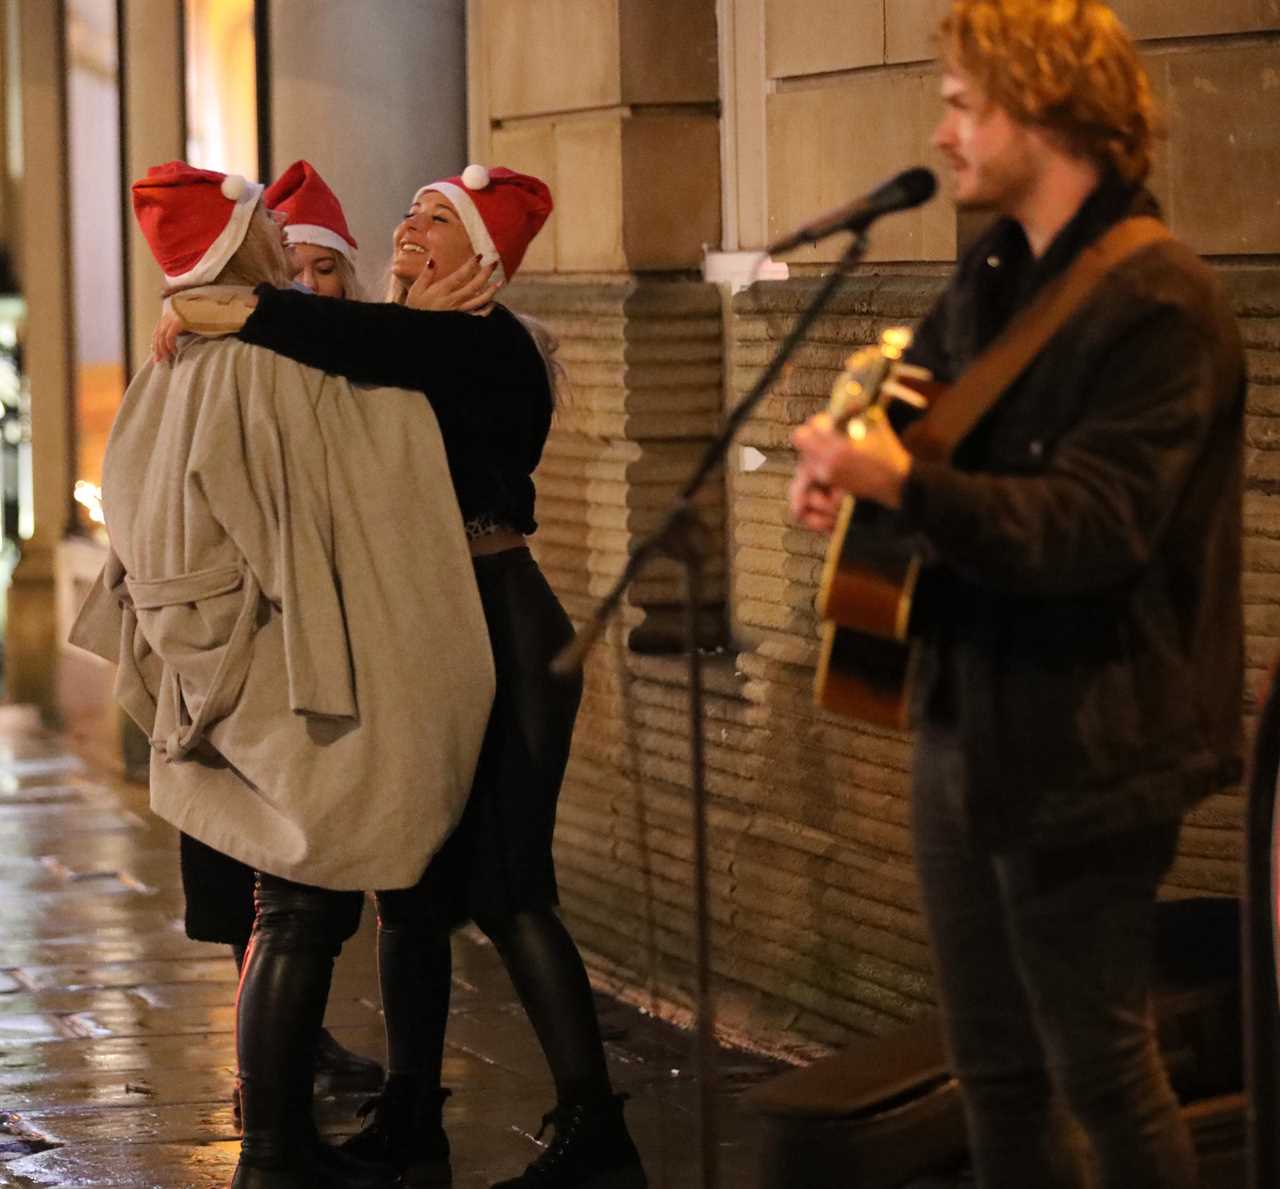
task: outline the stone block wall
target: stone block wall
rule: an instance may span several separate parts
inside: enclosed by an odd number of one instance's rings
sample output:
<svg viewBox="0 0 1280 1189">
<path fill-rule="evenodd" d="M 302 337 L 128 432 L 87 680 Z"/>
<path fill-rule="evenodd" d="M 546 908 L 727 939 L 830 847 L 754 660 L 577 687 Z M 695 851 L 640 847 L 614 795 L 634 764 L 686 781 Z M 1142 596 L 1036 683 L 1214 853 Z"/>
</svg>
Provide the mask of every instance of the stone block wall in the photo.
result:
<svg viewBox="0 0 1280 1189">
<path fill-rule="evenodd" d="M 605 274 L 683 269 L 698 265 L 704 245 L 717 243 L 721 232 L 717 56 L 715 4 L 707 0 L 470 0 L 472 157 L 536 173 L 550 183 L 558 206 L 524 264 L 525 272 Z"/>
<path fill-rule="evenodd" d="M 580 623 L 610 590 L 639 540 L 655 529 L 719 425 L 723 345 L 720 295 L 715 287 L 699 283 L 629 279 L 588 284 L 521 280 L 509 290 L 512 307 L 541 320 L 556 336 L 567 381 L 537 477 L 539 530 L 534 540 L 537 555 L 568 612 Z M 631 647 L 671 651 L 681 639 L 683 581 L 677 564 L 660 558 L 633 584 L 619 620 Z M 711 546 L 704 577 L 703 638 L 720 638 L 725 590 L 723 485 L 711 482 L 698 504 Z"/>
<path fill-rule="evenodd" d="M 872 187 L 887 177 L 913 164 L 941 165 L 927 144 L 938 115 L 936 68 L 932 65 L 932 32 L 947 4 L 938 0 L 769 0 L 765 8 L 765 138 L 768 232 L 770 238 Z M 955 213 L 944 203 L 933 203 L 878 226 L 868 259 L 890 261 L 954 259 L 956 243 Z M 840 244 L 832 240 L 792 254 L 797 263 L 827 263 L 839 258 Z"/>
<path fill-rule="evenodd" d="M 787 523 L 784 498 L 793 459 L 786 441 L 793 427 L 822 406 L 844 356 L 891 324 L 918 320 L 941 286 L 942 276 L 864 275 L 850 281 L 782 381 L 746 425 L 740 443 L 763 451 L 767 462 L 749 473 L 731 462 L 726 536 L 733 597 L 733 648 L 708 658 L 705 746 L 709 797 L 714 967 L 721 1025 L 728 1034 L 798 1058 L 861 1033 L 884 1034 L 932 1008 L 929 960 L 916 896 L 908 824 L 909 738 L 815 710 L 810 699 L 816 648 L 814 603 L 826 542 Z M 593 652 L 557 831 L 557 860 L 566 915 L 597 971 L 662 1012 L 689 1006 L 692 995 L 693 878 L 686 680 L 680 658 L 639 655 L 626 647 L 621 626 Z M 581 619 L 623 564 L 626 531 L 585 529 L 609 516 L 618 525 L 638 523 L 622 473 L 660 502 L 697 452 L 696 438 L 666 445 L 646 463 L 634 444 L 600 439 L 590 427 L 610 424 L 605 407 L 619 399 L 585 382 L 603 346 L 573 293 L 548 285 L 529 290 L 527 301 L 563 333 L 575 402 L 556 428 L 539 478 L 542 527 L 535 548 L 575 619 Z M 1246 505 L 1247 714 L 1280 646 L 1280 268 L 1222 267 L 1222 276 L 1244 332 L 1250 358 Z M 1165 895 L 1235 894 L 1240 874 L 1242 797 L 1236 789 L 1208 799 L 1189 818 Z M 727 376 L 736 395 L 744 395 L 817 283 L 796 281 L 755 286 L 733 302 Z M 691 320 L 657 319 L 653 341 L 701 343 L 708 364 L 714 354 L 715 313 L 707 302 Z M 618 291 L 596 295 L 596 313 L 617 312 L 626 298 Z"/>
<path fill-rule="evenodd" d="M 912 164 L 939 164 L 928 143 L 939 113 L 933 32 L 948 0 L 767 0 L 765 11 L 765 133 L 768 233 L 771 237 Z M 1274 0 L 1228 0 L 1212 5 L 1193 0 L 1115 0 L 1113 7 L 1138 40 L 1157 97 L 1167 116 L 1168 138 L 1159 153 L 1153 181 L 1179 234 L 1201 253 L 1230 254 L 1280 253 L 1280 198 L 1271 182 L 1280 164 L 1273 114 L 1280 97 L 1280 5 Z M 877 227 L 870 259 L 887 261 L 948 260 L 955 252 L 955 222 L 945 204 L 936 204 Z M 837 259 L 837 243 L 831 241 L 794 255 L 799 263 L 826 263 Z"/>
</svg>

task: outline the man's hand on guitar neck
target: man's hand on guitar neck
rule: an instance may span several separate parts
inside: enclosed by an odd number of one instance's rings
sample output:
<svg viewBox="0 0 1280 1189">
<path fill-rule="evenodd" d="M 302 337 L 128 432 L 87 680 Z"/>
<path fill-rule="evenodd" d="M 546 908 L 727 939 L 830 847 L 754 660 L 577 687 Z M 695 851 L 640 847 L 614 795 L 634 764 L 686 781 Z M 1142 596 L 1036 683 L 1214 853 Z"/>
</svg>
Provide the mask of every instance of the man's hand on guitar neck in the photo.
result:
<svg viewBox="0 0 1280 1189">
<path fill-rule="evenodd" d="M 871 500 L 891 510 L 901 506 L 903 486 L 911 468 L 911 457 L 877 407 L 872 409 L 862 418 L 851 424 L 849 433 L 838 431 L 829 413 L 819 413 L 795 431 L 791 439 L 801 458 L 790 491 L 791 514 L 796 521 L 816 531 L 831 531 L 844 495 Z"/>
</svg>

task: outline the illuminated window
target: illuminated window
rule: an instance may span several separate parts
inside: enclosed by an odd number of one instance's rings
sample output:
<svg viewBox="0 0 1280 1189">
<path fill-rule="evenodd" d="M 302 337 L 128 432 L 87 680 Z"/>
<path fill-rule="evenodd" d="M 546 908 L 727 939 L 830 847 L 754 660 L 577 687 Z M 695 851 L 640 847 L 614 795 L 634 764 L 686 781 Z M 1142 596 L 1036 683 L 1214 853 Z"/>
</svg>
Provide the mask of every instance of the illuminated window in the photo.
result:
<svg viewBox="0 0 1280 1189">
<path fill-rule="evenodd" d="M 68 161 L 70 197 L 74 407 L 76 479 L 80 491 L 101 485 L 101 466 L 107 438 L 126 384 L 124 291 L 117 13 L 115 0 L 66 0 Z M 76 503 L 80 527 L 91 528 L 95 521 L 84 501 Z"/>
<path fill-rule="evenodd" d="M 200 167 L 257 178 L 258 150 L 254 0 L 184 0 L 186 39 L 187 161 Z"/>
</svg>

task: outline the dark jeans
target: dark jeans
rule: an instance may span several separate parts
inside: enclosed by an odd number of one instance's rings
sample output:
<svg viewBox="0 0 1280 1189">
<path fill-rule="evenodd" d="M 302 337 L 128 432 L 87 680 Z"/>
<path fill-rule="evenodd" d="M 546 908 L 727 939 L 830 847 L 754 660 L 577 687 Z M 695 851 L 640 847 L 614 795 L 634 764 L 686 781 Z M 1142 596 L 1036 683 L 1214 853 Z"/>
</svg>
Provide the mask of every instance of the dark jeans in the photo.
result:
<svg viewBox="0 0 1280 1189">
<path fill-rule="evenodd" d="M 992 852 L 970 837 L 965 768 L 957 739 L 942 728 L 925 726 L 917 739 L 913 788 L 915 851 L 953 1070 L 961 1084 L 975 1169 L 981 1189 L 1068 1189 L 1095 1184 L 1106 1189 L 1193 1189 L 1197 1182 L 1193 1149 L 1157 1050 L 1149 988 L 1156 890 L 1174 857 L 1179 824 L 1164 824 L 1060 849 Z"/>
</svg>

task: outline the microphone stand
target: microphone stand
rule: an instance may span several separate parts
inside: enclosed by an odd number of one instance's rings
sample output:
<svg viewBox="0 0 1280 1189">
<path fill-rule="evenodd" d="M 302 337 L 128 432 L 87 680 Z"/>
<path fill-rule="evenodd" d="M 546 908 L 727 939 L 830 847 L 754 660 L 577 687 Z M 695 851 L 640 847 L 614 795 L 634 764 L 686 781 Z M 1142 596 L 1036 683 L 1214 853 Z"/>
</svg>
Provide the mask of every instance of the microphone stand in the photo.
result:
<svg viewBox="0 0 1280 1189">
<path fill-rule="evenodd" d="M 702 665 L 698 637 L 698 611 L 701 604 L 703 571 L 709 537 L 694 500 L 712 474 L 720 467 L 739 428 L 762 400 L 817 317 L 824 310 L 849 271 L 866 254 L 867 233 L 859 229 L 834 270 L 824 282 L 747 396 L 732 410 L 719 434 L 708 445 L 700 461 L 661 523 L 632 553 L 622 574 L 573 641 L 552 662 L 552 671 L 561 675 L 577 671 L 594 641 L 600 636 L 628 587 L 651 559 L 664 555 L 683 565 L 689 694 L 690 756 L 695 872 L 695 908 L 696 1020 L 695 1069 L 698 1085 L 699 1164 L 701 1189 L 716 1189 L 718 1182 L 718 1138 L 714 1108 L 716 1081 L 715 1007 L 711 991 L 711 924 L 708 904 L 707 819 L 703 733 Z"/>
</svg>

